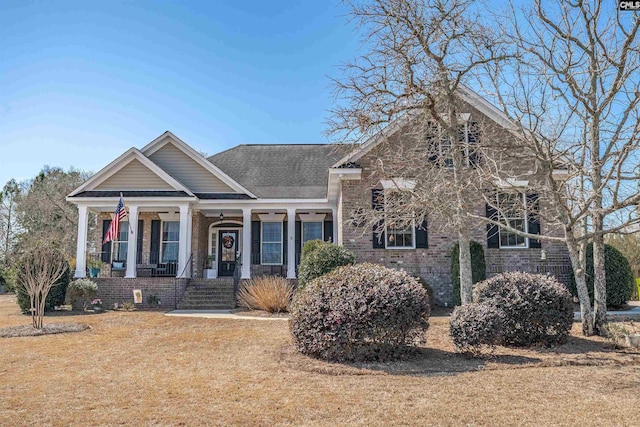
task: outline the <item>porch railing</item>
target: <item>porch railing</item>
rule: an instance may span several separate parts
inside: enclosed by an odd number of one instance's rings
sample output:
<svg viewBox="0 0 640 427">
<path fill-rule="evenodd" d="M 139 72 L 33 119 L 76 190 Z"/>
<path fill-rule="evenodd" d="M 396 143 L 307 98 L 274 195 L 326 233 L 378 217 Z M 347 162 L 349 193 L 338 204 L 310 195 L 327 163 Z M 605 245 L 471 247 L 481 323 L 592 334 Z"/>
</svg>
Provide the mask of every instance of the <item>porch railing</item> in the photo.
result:
<svg viewBox="0 0 640 427">
<path fill-rule="evenodd" d="M 136 256 L 136 275 L 139 277 L 176 277 L 178 270 L 178 261 L 157 252 L 139 252 Z M 112 253 L 104 252 L 92 252 L 87 254 L 86 262 L 88 276 L 93 277 L 98 277 L 97 275 L 104 277 L 124 277 L 127 267 L 128 260 L 124 259 L 117 259 Z"/>
</svg>

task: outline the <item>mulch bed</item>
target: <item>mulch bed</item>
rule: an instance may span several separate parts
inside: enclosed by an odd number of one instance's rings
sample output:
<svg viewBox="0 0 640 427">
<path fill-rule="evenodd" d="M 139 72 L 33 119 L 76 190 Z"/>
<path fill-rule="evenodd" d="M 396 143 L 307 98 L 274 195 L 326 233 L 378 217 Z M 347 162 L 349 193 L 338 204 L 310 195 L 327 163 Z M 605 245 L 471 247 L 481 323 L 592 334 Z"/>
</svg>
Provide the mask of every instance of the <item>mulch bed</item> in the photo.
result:
<svg viewBox="0 0 640 427">
<path fill-rule="evenodd" d="M 72 323 L 54 323 L 50 324 L 45 324 L 42 329 L 36 329 L 31 326 L 33 325 L 23 325 L 0 328 L 0 338 L 22 337 L 39 336 L 44 335 L 65 333 L 74 332 L 81 332 L 90 328 L 89 325 Z"/>
</svg>

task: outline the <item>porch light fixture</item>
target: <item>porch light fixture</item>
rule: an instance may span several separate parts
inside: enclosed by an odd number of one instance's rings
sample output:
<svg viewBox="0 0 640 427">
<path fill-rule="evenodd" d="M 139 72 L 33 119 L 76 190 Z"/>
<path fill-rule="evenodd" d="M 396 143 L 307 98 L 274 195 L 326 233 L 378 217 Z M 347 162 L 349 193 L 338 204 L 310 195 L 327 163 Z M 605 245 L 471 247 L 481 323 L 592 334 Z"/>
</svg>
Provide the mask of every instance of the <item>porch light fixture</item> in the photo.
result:
<svg viewBox="0 0 640 427">
<path fill-rule="evenodd" d="M 223 221 L 224 219 L 224 214 L 221 212 L 219 217 L 220 221 Z"/>
</svg>

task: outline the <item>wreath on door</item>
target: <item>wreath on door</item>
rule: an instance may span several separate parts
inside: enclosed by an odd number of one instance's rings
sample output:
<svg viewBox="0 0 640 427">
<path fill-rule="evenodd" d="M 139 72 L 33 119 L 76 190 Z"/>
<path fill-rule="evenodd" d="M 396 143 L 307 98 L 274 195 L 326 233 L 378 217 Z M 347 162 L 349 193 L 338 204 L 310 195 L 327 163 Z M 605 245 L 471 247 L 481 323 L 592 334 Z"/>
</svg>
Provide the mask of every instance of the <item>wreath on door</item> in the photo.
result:
<svg viewBox="0 0 640 427">
<path fill-rule="evenodd" d="M 234 246 L 235 241 L 233 237 L 229 235 L 223 237 L 223 244 L 224 248 L 230 249 L 231 248 Z"/>
</svg>

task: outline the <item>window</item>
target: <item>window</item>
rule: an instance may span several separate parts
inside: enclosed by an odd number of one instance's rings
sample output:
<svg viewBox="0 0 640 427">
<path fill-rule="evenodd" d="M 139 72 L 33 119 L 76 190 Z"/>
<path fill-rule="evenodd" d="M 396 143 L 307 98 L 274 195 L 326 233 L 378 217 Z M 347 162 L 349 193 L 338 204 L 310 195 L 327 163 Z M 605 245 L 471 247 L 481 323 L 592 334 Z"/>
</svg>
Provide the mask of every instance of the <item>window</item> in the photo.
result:
<svg viewBox="0 0 640 427">
<path fill-rule="evenodd" d="M 415 226 L 414 221 L 411 215 L 407 217 L 394 217 L 385 213 L 385 221 L 386 225 L 385 234 L 385 246 L 389 249 L 411 249 L 415 248 Z M 390 190 L 386 190 L 384 194 L 385 201 L 390 202 L 385 204 L 385 209 L 390 206 L 397 211 L 405 206 L 402 200 L 403 195 L 398 191 Z"/>
<path fill-rule="evenodd" d="M 323 222 L 302 222 L 302 238 L 303 246 L 307 241 L 314 240 L 323 240 Z"/>
<path fill-rule="evenodd" d="M 414 248 L 414 234 L 415 228 L 413 224 L 402 226 L 397 226 L 393 222 L 386 227 L 386 248 Z"/>
<path fill-rule="evenodd" d="M 262 222 L 261 257 L 261 264 L 266 265 L 282 265 L 282 243 L 283 235 L 282 222 Z"/>
<path fill-rule="evenodd" d="M 127 260 L 128 243 L 129 229 L 129 225 L 128 221 L 120 221 L 119 228 L 117 236 L 117 240 L 114 240 L 112 246 L 112 262 L 123 262 Z"/>
<path fill-rule="evenodd" d="M 172 262 L 177 262 L 178 258 L 179 238 L 179 229 L 180 221 L 163 221 L 162 224 L 161 259 L 163 263 Z"/>
<path fill-rule="evenodd" d="M 429 143 L 429 161 L 437 163 L 446 168 L 453 168 L 453 156 L 451 146 L 451 141 L 445 130 L 440 128 L 438 124 L 434 122 L 430 122 L 427 127 L 427 140 Z M 458 133 L 458 141 L 463 149 L 463 156 L 467 166 L 477 166 L 480 160 L 480 154 L 478 149 L 478 145 L 480 141 L 479 124 L 476 122 L 462 121 L 459 126 Z"/>
<path fill-rule="evenodd" d="M 522 193 L 503 193 L 498 195 L 498 204 L 504 216 L 502 220 L 509 224 L 511 228 L 527 233 L 526 196 Z M 512 231 L 499 226 L 499 242 L 501 248 L 513 248 L 520 247 L 524 248 L 528 247 L 528 239 Z"/>
</svg>

